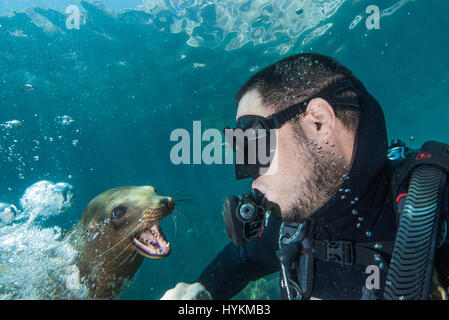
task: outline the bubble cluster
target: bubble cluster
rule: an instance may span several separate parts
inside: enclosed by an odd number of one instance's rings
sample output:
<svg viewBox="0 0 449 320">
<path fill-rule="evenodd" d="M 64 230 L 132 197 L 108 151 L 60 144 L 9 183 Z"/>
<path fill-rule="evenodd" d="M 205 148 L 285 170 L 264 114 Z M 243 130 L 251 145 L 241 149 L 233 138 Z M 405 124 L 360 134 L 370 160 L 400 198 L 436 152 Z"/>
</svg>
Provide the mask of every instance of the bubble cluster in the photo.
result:
<svg viewBox="0 0 449 320">
<path fill-rule="evenodd" d="M 88 289 L 81 283 L 79 289 L 75 290 L 67 287 L 67 268 L 75 263 L 78 252 L 72 244 L 64 237 L 61 229 L 57 226 L 45 228 L 40 225 L 37 220 L 30 219 L 28 220 L 20 219 L 35 216 L 46 216 L 50 213 L 61 212 L 66 208 L 73 196 L 72 192 L 73 188 L 69 184 L 63 183 L 52 184 L 47 181 L 41 181 L 27 189 L 21 200 L 24 209 L 21 213 L 14 205 L 0 202 L 0 300 L 7 299 L 58 299 L 62 298 L 87 299 Z"/>
<path fill-rule="evenodd" d="M 67 267 L 75 262 L 77 252 L 62 236 L 62 231 L 59 227 L 43 228 L 35 224 L 23 223 L 15 223 L 0 227 L 0 269 L 0 300 L 7 299 L 56 299 L 62 297 L 82 299 L 87 297 L 87 288 L 81 286 L 80 290 L 74 291 L 68 290 L 65 284 Z"/>
<path fill-rule="evenodd" d="M 73 190 L 73 186 L 67 183 L 51 183 L 53 182 L 43 180 L 36 183 L 27 188 L 20 201 L 20 203 L 23 209 L 23 215 L 27 217 L 31 220 L 34 220 L 39 217 L 46 220 L 48 217 L 53 216 L 65 211 L 72 206 L 72 202 L 74 195 Z"/>
<path fill-rule="evenodd" d="M 26 165 L 24 158 L 19 150 L 20 143 L 15 134 L 17 130 L 23 126 L 22 122 L 18 120 L 11 120 L 0 124 L 0 155 L 3 161 L 6 162 L 4 166 L 9 165 L 14 166 L 17 170 L 19 180 L 24 178 L 24 172 Z"/>
<path fill-rule="evenodd" d="M 9 120 L 11 121 L 7 121 L 4 123 L 0 124 L 0 126 L 4 128 L 5 129 L 17 129 L 22 127 L 22 122 L 18 120 Z"/>
<path fill-rule="evenodd" d="M 71 117 L 67 115 L 62 115 L 64 116 L 57 116 L 54 121 L 60 125 L 64 126 L 68 126 L 74 122 L 74 119 Z"/>
<path fill-rule="evenodd" d="M 15 205 L 6 203 L 0 203 L 0 226 L 5 225 L 10 223 L 14 220 L 18 213 L 18 210 Z"/>
<path fill-rule="evenodd" d="M 48 161 L 48 153 L 43 153 L 48 146 L 45 144 L 52 143 L 59 144 L 51 146 L 52 150 L 60 146 L 66 150 L 68 146 L 78 147 L 79 143 L 79 135 L 81 132 L 81 128 L 77 128 L 72 125 L 76 121 L 69 115 L 56 116 L 54 119 L 55 123 L 52 128 L 41 129 L 42 136 L 29 136 L 28 131 L 34 129 L 39 123 L 39 118 L 37 114 L 34 115 L 36 122 L 27 120 L 26 124 L 20 120 L 11 120 L 0 123 L 0 164 L 9 170 L 16 170 L 18 180 L 25 180 L 34 171 L 41 160 Z M 56 162 L 55 165 L 60 169 L 60 159 L 51 158 L 50 160 Z"/>
</svg>

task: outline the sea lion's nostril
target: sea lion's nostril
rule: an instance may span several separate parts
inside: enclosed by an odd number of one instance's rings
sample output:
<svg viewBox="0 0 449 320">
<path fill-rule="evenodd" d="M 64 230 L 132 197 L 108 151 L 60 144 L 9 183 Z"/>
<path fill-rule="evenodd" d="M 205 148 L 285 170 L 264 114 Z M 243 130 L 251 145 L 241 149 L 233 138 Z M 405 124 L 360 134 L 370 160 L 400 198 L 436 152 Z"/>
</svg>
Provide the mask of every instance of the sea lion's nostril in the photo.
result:
<svg viewBox="0 0 449 320">
<path fill-rule="evenodd" d="M 164 205 L 167 209 L 172 210 L 174 207 L 174 203 L 172 198 L 165 198 L 161 200 L 161 204 Z"/>
</svg>

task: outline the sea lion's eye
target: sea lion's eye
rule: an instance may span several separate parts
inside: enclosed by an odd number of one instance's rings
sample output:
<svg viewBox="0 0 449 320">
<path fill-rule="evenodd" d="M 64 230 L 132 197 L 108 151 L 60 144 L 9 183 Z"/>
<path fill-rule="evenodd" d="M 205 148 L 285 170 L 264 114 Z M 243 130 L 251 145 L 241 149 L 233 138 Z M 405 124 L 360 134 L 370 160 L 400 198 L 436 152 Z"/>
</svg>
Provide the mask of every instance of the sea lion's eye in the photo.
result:
<svg viewBox="0 0 449 320">
<path fill-rule="evenodd" d="M 112 210 L 111 217 L 112 220 L 119 219 L 126 214 L 127 210 L 127 207 L 123 206 L 120 206 L 116 207 Z"/>
</svg>

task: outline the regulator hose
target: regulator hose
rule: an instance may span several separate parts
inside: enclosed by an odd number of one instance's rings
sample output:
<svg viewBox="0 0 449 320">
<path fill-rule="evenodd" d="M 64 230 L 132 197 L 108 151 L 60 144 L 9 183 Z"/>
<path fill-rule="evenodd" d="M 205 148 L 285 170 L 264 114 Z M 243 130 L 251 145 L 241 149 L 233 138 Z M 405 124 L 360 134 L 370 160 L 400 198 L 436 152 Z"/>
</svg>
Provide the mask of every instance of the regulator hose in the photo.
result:
<svg viewBox="0 0 449 320">
<path fill-rule="evenodd" d="M 383 297 L 388 300 L 427 300 L 431 290 L 435 251 L 439 234 L 439 226 L 442 189 L 446 182 L 446 174 L 437 167 L 429 165 L 422 165 L 413 171 L 403 211 L 400 220 L 387 277 Z"/>
</svg>

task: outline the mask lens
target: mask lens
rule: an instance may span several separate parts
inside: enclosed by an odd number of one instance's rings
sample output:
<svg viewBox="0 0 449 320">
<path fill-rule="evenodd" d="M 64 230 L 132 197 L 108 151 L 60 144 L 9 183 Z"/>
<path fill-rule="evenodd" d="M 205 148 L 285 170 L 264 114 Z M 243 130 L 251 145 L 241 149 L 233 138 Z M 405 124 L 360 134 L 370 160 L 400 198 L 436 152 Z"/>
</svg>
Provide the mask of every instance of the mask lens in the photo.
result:
<svg viewBox="0 0 449 320">
<path fill-rule="evenodd" d="M 269 167 L 276 147 L 276 137 L 271 136 L 272 130 L 269 129 L 269 125 L 265 123 L 265 118 L 257 116 L 242 116 L 237 123 L 237 128 L 225 130 L 225 135 L 226 139 L 233 149 L 236 155 L 235 161 L 236 165 L 236 175 L 237 179 L 252 178 L 256 178 L 261 175 L 263 171 Z"/>
</svg>

